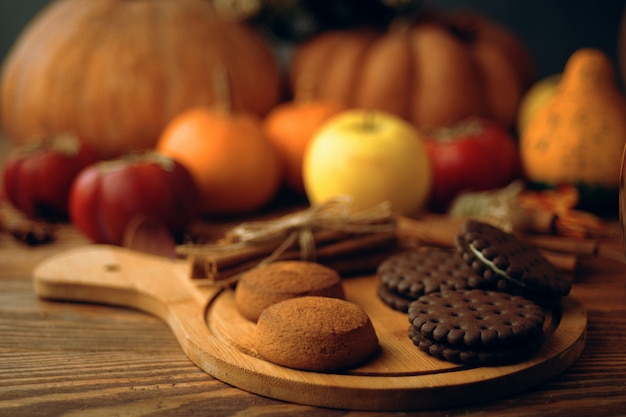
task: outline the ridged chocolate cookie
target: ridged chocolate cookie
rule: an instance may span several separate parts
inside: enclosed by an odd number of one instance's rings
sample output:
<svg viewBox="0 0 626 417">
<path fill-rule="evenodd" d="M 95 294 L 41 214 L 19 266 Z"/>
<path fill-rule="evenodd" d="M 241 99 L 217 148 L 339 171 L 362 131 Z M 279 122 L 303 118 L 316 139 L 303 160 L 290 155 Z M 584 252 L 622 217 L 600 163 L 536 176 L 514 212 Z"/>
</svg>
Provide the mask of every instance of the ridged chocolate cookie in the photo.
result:
<svg viewBox="0 0 626 417">
<path fill-rule="evenodd" d="M 444 360 L 460 364 L 483 366 L 497 366 L 517 363 L 532 356 L 539 348 L 542 342 L 542 338 L 531 339 L 530 341 L 504 349 L 495 350 L 465 349 L 434 342 L 417 333 L 412 326 L 409 330 L 409 336 L 415 345 L 432 356 Z"/>
<path fill-rule="evenodd" d="M 452 250 L 433 247 L 424 247 L 418 249 L 401 252 L 388 258 L 380 264 L 377 272 L 380 279 L 378 290 L 378 297 L 390 307 L 403 312 L 407 312 L 410 303 L 423 295 L 444 290 L 450 290 L 480 288 L 485 282 L 484 278 L 475 272 Z"/>
<path fill-rule="evenodd" d="M 487 366 L 509 364 L 525 359 L 537 351 L 543 340 L 543 328 L 545 317 L 543 309 L 531 300 L 502 292 L 477 290 L 447 291 L 428 294 L 411 303 L 408 313 L 410 323 L 409 336 L 415 345 L 432 356 L 457 363 Z"/>
<path fill-rule="evenodd" d="M 486 223 L 471 220 L 466 222 L 462 233 L 457 236 L 456 241 L 457 250 L 461 257 L 474 271 L 482 276 L 489 283 L 491 288 L 501 291 L 518 294 L 536 301 L 542 304 L 551 304 L 569 293 L 571 285 L 563 276 L 557 268 L 547 260 L 535 246 L 523 242 L 514 235 Z"/>
</svg>

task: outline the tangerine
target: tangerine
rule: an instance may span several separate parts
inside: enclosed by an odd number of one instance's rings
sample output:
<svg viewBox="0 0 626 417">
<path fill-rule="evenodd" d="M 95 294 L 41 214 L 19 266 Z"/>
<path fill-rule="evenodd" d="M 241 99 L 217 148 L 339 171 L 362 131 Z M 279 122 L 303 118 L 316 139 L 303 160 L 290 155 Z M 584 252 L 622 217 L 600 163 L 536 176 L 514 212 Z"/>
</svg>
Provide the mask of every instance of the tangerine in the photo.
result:
<svg viewBox="0 0 626 417">
<path fill-rule="evenodd" d="M 301 194 L 305 193 L 302 171 L 303 161 L 305 150 L 313 135 L 326 120 L 345 109 L 344 105 L 335 102 L 327 101 L 308 100 L 287 102 L 275 107 L 266 117 L 263 123 L 263 129 L 266 136 L 273 144 L 282 158 L 285 169 L 285 183 L 288 188 Z"/>
<path fill-rule="evenodd" d="M 231 113 L 214 110 L 208 107 L 196 107 L 183 112 L 171 120 L 164 129 L 156 145 L 156 150 L 176 160 L 187 168 L 196 182 L 201 198 L 201 209 L 204 214 L 236 214 L 250 212 L 260 209 L 274 198 L 283 182 L 283 168 L 278 152 L 264 135 L 261 126 L 261 120 L 255 115 L 244 113 Z"/>
</svg>

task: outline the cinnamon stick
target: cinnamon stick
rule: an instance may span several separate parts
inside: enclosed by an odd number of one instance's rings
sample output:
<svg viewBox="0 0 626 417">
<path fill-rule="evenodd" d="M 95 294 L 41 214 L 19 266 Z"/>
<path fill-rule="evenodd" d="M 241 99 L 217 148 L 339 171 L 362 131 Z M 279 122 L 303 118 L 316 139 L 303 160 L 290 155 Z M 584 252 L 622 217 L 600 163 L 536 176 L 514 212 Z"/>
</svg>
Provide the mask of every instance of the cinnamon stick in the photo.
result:
<svg viewBox="0 0 626 417">
<path fill-rule="evenodd" d="M 539 250 L 542 254 L 550 263 L 563 272 L 573 273 L 577 270 L 579 260 L 578 256 L 571 254 L 561 253 L 557 253 L 552 251 L 544 250 Z"/>
<path fill-rule="evenodd" d="M 419 220 L 402 217 L 398 218 L 398 235 L 407 239 L 411 239 L 420 241 L 424 244 L 439 246 L 450 247 L 454 246 L 455 242 L 456 236 L 461 233 L 465 219 L 456 219 L 448 218 L 443 216 L 439 217 L 435 216 Z M 598 251 L 598 244 L 596 240 L 588 239 L 574 239 L 548 235 L 543 235 L 517 234 L 520 239 L 537 247 L 537 248 L 567 254 L 596 256 Z"/>
<path fill-rule="evenodd" d="M 540 248 L 556 252 L 588 256 L 594 256 L 598 254 L 598 242 L 593 239 L 567 239 L 555 236 L 539 235 L 524 235 L 523 240 Z"/>
<path fill-rule="evenodd" d="M 230 267 L 253 260 L 261 259 L 270 255 L 278 246 L 282 242 L 273 240 L 264 243 L 260 243 L 222 252 L 217 251 L 205 256 L 209 261 L 213 262 L 221 269 Z M 350 236 L 347 232 L 331 230 L 318 230 L 313 233 L 313 237 L 317 248 L 317 246 L 339 241 Z M 190 248 L 180 247 L 179 252 L 186 253 L 195 256 L 201 255 L 203 250 L 201 246 L 196 252 L 191 246 Z M 288 251 L 300 248 L 297 239 L 293 244 L 289 246 Z"/>
<path fill-rule="evenodd" d="M 416 240 L 424 244 L 436 246 L 449 247 L 453 247 L 457 235 L 461 233 L 465 220 L 439 216 L 428 217 L 420 220 L 400 216 L 397 220 L 398 231 L 397 231 L 399 239 Z"/>
<path fill-rule="evenodd" d="M 394 232 L 382 232 L 369 234 L 360 234 L 341 239 L 329 239 L 330 236 L 338 237 L 337 233 L 327 233 L 322 235 L 328 239 L 316 243 L 316 262 L 327 265 L 339 265 L 338 272 L 350 273 L 369 269 L 364 266 L 372 266 L 373 260 L 363 261 L 373 253 L 389 253 L 396 245 L 397 238 Z M 210 282 L 214 282 L 226 280 L 255 267 L 263 262 L 272 252 L 267 250 L 269 245 L 264 245 L 256 250 L 242 250 L 237 256 L 237 262 L 233 262 L 235 256 L 230 252 L 221 253 L 217 252 L 208 256 L 197 255 L 192 257 L 193 278 L 206 279 Z M 300 252 L 297 247 L 293 247 L 275 258 L 275 260 L 295 260 L 300 259 Z"/>
<path fill-rule="evenodd" d="M 439 217 L 435 216 L 426 220 L 419 220 L 402 217 L 398 218 L 398 236 L 405 239 L 418 241 L 422 244 L 446 247 L 454 247 L 456 236 L 461 233 L 463 224 L 465 220 L 448 218 L 443 216 Z M 579 255 L 594 255 L 597 251 L 597 245 L 592 241 L 582 241 L 553 237 L 529 237 L 524 235 L 519 237 L 537 246 L 544 256 L 556 267 L 565 272 L 573 272 L 577 269 Z"/>
<path fill-rule="evenodd" d="M 19 241 L 31 246 L 49 243 L 56 239 L 56 226 L 48 222 L 30 219 L 13 207 L 4 202 L 0 204 L 0 233 L 6 233 Z"/>
<path fill-rule="evenodd" d="M 387 258 L 398 251 L 400 248 L 391 248 L 384 250 L 370 253 L 358 254 L 344 258 L 332 260 L 323 260 L 323 264 L 337 271 L 342 277 L 375 272 L 379 264 Z"/>
<path fill-rule="evenodd" d="M 345 257 L 347 255 L 369 253 L 381 248 L 386 248 L 394 246 L 397 240 L 395 232 L 383 232 L 357 236 L 347 239 L 342 240 L 332 244 L 319 247 L 317 251 L 317 260 L 332 260 Z"/>
</svg>

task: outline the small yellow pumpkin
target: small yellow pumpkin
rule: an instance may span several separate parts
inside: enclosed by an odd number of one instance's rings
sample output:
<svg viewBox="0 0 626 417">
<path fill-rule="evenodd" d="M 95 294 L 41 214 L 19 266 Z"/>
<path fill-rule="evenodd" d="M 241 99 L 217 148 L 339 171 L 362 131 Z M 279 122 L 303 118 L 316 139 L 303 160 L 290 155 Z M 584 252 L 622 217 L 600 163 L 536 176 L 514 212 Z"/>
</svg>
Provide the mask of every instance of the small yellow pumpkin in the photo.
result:
<svg viewBox="0 0 626 417">
<path fill-rule="evenodd" d="M 626 99 L 616 83 L 616 76 L 613 65 L 607 55 L 598 49 L 583 48 L 576 51 L 569 59 L 564 69 L 562 79 L 553 95 L 546 104 L 535 113 L 520 137 L 520 155 L 526 177 L 533 182 L 547 184 L 570 184 L 611 189 L 618 189 L 622 154 L 626 140 Z"/>
<path fill-rule="evenodd" d="M 602 51 L 591 48 L 582 48 L 572 54 L 565 66 L 561 80 L 553 95 L 532 117 L 520 137 L 520 155 L 525 175 L 532 184 L 546 186 L 565 184 L 575 185 L 580 190 L 580 202 L 578 207 L 613 215 L 617 213 L 617 192 L 619 183 L 622 155 L 626 141 L 626 98 L 617 86 L 615 70 L 608 56 Z"/>
</svg>

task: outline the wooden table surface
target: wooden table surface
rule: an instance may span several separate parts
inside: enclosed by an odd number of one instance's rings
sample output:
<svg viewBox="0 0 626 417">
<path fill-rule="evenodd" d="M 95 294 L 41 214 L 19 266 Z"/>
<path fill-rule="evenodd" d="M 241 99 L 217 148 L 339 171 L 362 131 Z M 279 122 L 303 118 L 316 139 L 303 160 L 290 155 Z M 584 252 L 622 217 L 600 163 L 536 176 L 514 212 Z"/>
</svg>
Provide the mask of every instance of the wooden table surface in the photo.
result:
<svg viewBox="0 0 626 417">
<path fill-rule="evenodd" d="M 30 247 L 6 234 L 0 234 L 0 416 L 290 416 L 367 416 L 380 415 L 413 416 L 578 416 L 626 416 L 626 263 L 599 256 L 588 256 L 580 259 L 571 294 L 583 303 L 588 315 L 587 343 L 582 356 L 564 373 L 529 391 L 506 398 L 472 406 L 415 412 L 365 412 L 325 409 L 287 403 L 258 396 L 233 387 L 213 378 L 198 368 L 186 357 L 169 328 L 157 318 L 133 310 L 97 305 L 47 301 L 38 298 L 33 289 L 32 270 L 37 263 L 58 252 L 89 243 L 73 227 L 65 225 L 59 229 L 55 243 Z M 602 242 L 602 247 L 621 250 L 618 238 Z"/>
</svg>

